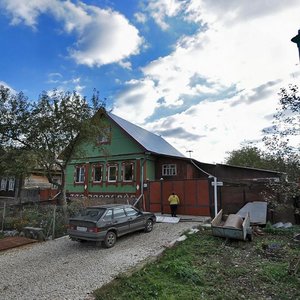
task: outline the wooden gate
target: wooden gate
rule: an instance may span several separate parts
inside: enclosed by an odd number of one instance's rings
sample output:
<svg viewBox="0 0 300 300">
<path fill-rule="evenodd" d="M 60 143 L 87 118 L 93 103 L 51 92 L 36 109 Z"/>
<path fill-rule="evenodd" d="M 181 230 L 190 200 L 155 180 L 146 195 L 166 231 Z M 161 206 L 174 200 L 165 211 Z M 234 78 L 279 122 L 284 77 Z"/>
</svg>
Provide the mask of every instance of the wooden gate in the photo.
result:
<svg viewBox="0 0 300 300">
<path fill-rule="evenodd" d="M 210 216 L 211 210 L 210 204 L 209 189 L 209 181 L 205 179 L 190 179 L 186 180 L 166 181 L 163 180 L 159 181 L 154 181 L 148 182 L 148 186 L 147 190 L 145 194 L 146 202 L 146 209 L 152 212 L 160 212 L 164 214 L 170 214 L 170 209 L 169 205 L 168 200 L 169 195 L 173 192 L 179 196 L 180 200 L 180 204 L 177 211 L 178 214 L 187 215 Z"/>
</svg>

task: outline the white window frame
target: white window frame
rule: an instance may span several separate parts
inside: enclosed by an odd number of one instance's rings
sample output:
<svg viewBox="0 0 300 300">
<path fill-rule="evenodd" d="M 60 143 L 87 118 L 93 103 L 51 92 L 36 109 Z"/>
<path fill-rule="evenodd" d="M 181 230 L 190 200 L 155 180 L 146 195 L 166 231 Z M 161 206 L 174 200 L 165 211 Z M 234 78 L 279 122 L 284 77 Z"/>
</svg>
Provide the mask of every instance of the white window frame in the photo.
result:
<svg viewBox="0 0 300 300">
<path fill-rule="evenodd" d="M 6 191 L 7 187 L 7 178 L 2 178 L 1 181 L 1 185 L 0 190 L 5 191 Z"/>
<path fill-rule="evenodd" d="M 75 183 L 79 183 L 80 184 L 84 183 L 85 179 L 85 167 L 83 166 L 76 166 L 75 175 Z M 79 173 L 78 171 L 79 169 Z"/>
<path fill-rule="evenodd" d="M 14 191 L 15 185 L 15 179 L 16 178 L 13 177 L 9 178 L 8 187 L 8 191 Z"/>
<path fill-rule="evenodd" d="M 162 167 L 162 176 L 176 176 L 177 174 L 177 165 L 175 164 L 163 164 Z"/>
<path fill-rule="evenodd" d="M 118 166 L 114 164 L 115 165 L 108 165 L 107 180 L 109 182 L 117 182 L 118 176 Z M 111 179 L 110 176 L 111 178 L 111 169 L 114 168 L 115 168 L 115 179 Z"/>
</svg>

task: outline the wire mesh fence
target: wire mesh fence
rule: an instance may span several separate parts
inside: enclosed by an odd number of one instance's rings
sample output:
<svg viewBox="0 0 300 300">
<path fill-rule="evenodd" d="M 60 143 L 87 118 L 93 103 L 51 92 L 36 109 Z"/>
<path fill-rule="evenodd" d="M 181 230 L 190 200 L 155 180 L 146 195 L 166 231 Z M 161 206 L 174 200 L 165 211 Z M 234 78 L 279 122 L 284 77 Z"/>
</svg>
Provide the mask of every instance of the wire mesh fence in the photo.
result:
<svg viewBox="0 0 300 300">
<path fill-rule="evenodd" d="M 46 239 L 62 236 L 67 233 L 67 223 L 69 212 L 67 212 L 61 207 L 56 205 L 50 204 L 45 204 L 41 205 L 40 203 L 28 204 L 8 205 L 5 201 L 0 207 L 0 217 L 1 231 L 7 235 L 17 235 L 24 234 L 24 228 L 29 227 L 42 229 L 44 235 Z"/>
<path fill-rule="evenodd" d="M 46 239 L 53 239 L 67 234 L 68 219 L 78 213 L 82 209 L 87 206 L 91 206 L 109 203 L 119 203 L 117 199 L 92 199 L 88 198 L 74 199 L 69 201 L 67 207 L 56 205 L 56 201 L 30 202 L 22 202 L 17 204 L 13 204 L 9 201 L 2 201 L 0 204 L 0 239 L 4 235 L 24 235 L 28 227 L 30 228 L 34 228 L 37 233 L 41 228 Z M 126 204 L 137 204 L 139 199 L 130 199 L 131 203 L 126 199 L 122 199 L 122 203 Z"/>
</svg>

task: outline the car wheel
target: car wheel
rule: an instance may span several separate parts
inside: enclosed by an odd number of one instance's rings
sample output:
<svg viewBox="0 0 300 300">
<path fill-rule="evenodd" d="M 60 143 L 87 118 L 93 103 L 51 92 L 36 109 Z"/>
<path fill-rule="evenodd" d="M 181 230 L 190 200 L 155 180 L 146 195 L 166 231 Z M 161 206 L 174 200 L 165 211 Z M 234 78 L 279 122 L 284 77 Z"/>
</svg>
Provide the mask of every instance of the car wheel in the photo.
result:
<svg viewBox="0 0 300 300">
<path fill-rule="evenodd" d="M 151 232 L 153 229 L 153 221 L 150 219 L 149 218 L 146 222 L 145 228 L 145 232 Z"/>
<path fill-rule="evenodd" d="M 112 231 L 109 231 L 106 235 L 104 241 L 103 240 L 103 244 L 106 248 L 110 248 L 114 246 L 116 242 L 116 237 L 117 239 L 116 233 Z"/>
</svg>

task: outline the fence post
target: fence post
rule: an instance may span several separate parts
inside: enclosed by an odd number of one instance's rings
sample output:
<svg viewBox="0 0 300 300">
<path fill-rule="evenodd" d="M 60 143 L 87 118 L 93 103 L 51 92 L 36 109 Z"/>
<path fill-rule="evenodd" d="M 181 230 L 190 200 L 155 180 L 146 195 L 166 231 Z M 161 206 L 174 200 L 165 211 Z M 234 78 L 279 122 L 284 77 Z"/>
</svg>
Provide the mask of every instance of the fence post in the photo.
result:
<svg viewBox="0 0 300 300">
<path fill-rule="evenodd" d="M 2 231 L 4 231 L 4 223 L 6 211 L 6 202 L 4 202 L 3 212 L 2 225 Z"/>
<path fill-rule="evenodd" d="M 52 236 L 52 240 L 56 239 L 55 238 L 55 227 L 56 219 L 55 221 L 56 217 L 56 205 L 54 205 L 53 216 L 53 221 Z"/>
</svg>

